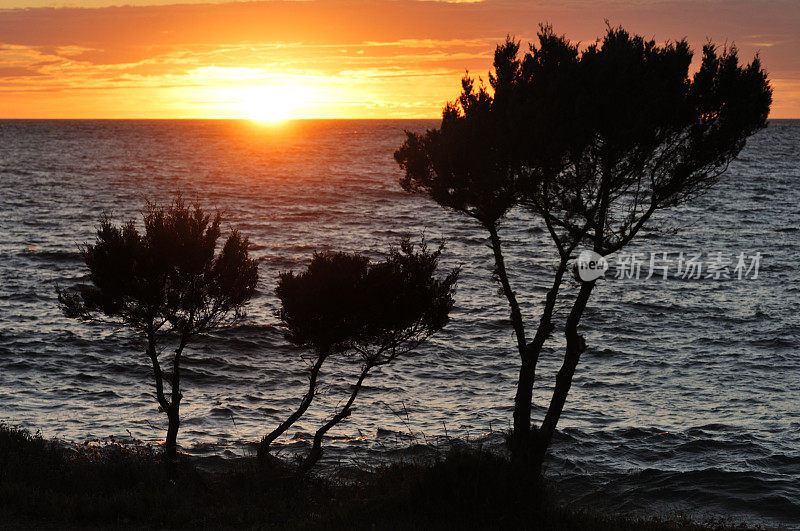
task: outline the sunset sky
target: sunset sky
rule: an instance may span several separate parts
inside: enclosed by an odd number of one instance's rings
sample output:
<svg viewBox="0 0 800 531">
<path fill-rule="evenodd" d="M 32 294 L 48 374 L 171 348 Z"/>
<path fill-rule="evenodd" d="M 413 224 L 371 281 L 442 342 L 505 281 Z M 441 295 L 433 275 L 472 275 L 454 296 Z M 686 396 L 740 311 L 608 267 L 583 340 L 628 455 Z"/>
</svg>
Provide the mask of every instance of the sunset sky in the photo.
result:
<svg viewBox="0 0 800 531">
<path fill-rule="evenodd" d="M 775 89 L 772 118 L 800 118 L 800 2 L 796 0 L 658 0 L 526 1 L 494 0 L 455 2 L 403 0 L 319 0 L 205 3 L 155 0 L 0 0 L 0 118 L 410 118 L 439 116 L 444 102 L 456 96 L 465 69 L 485 76 L 495 44 L 509 33 L 526 42 L 534 37 L 539 22 L 551 22 L 557 32 L 584 43 L 593 42 L 605 29 L 605 20 L 662 42 L 686 37 L 697 51 L 707 39 L 736 44 L 747 60 L 759 51 Z"/>
</svg>

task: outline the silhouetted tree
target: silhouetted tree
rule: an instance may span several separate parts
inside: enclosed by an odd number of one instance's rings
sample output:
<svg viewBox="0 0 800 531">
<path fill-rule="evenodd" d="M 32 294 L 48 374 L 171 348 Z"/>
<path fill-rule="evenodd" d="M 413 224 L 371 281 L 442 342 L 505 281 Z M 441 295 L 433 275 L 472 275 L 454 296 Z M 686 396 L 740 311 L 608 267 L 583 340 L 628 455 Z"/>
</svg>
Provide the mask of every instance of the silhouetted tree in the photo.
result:
<svg viewBox="0 0 800 531">
<path fill-rule="evenodd" d="M 454 301 L 453 296 L 459 272 L 457 267 L 441 278 L 435 277 L 443 245 L 430 253 L 423 241 L 418 250 L 407 240 L 403 240 L 399 248 L 392 249 L 385 260 L 368 264 L 362 282 L 354 292 L 353 318 L 350 324 L 350 351 L 361 359 L 361 370 L 348 398 L 336 414 L 316 431 L 310 453 L 303 465 L 306 470 L 314 465 L 322 455 L 322 441 L 325 434 L 337 424 L 351 415 L 351 408 L 371 370 L 392 363 L 397 357 L 412 351 L 447 324 Z"/>
<path fill-rule="evenodd" d="M 445 107 L 441 128 L 419 135 L 411 133 L 394 156 L 406 173 L 400 183 L 406 190 L 425 193 L 441 204 L 477 218 L 488 231 L 495 259 L 495 273 L 508 300 L 521 363 L 515 406 L 512 448 L 515 458 L 525 460 L 538 471 L 561 413 L 581 353 L 586 345 L 576 330 L 595 282 L 582 282 L 565 324 L 566 354 L 545 419 L 539 430 L 531 430 L 531 404 L 536 365 L 541 348 L 553 329 L 552 316 L 567 265 L 577 247 L 586 244 L 602 256 L 620 250 L 649 221 L 655 211 L 679 204 L 710 188 L 742 148 L 747 137 L 766 125 L 772 93 L 758 59 L 740 67 L 735 47 L 720 52 L 711 44 L 704 47 L 701 68 L 691 79 L 687 73 L 693 55 L 686 41 L 661 45 L 610 27 L 603 40 L 579 53 L 578 47 L 544 25 L 539 31 L 539 42 L 519 61 L 518 44 L 511 39 L 497 48 L 491 82 L 495 93 L 490 96 L 483 88 L 476 94 L 471 80 L 465 77 L 459 102 Z M 543 220 L 559 254 L 559 263 L 533 340 L 528 343 L 518 304 L 506 274 L 497 227 L 499 221 L 513 206 L 524 206 Z M 487 216 L 484 202 L 500 197 L 502 208 Z M 493 141 L 492 131 L 502 132 Z"/>
<path fill-rule="evenodd" d="M 369 259 L 364 256 L 339 252 L 316 253 L 306 271 L 301 273 L 285 272 L 280 274 L 276 292 L 282 306 L 277 315 L 286 328 L 286 337 L 292 344 L 312 351 L 313 355 L 308 376 L 308 388 L 297 409 L 272 431 L 263 438 L 259 446 L 259 456 L 264 457 L 268 453 L 270 445 L 296 422 L 310 406 L 317 391 L 318 374 L 329 355 L 349 350 L 352 339 L 352 321 L 360 301 L 356 299 L 368 267 Z"/>
<path fill-rule="evenodd" d="M 524 189 L 539 189 L 539 183 L 553 180 L 563 167 L 569 140 L 569 127 L 562 119 L 570 110 L 575 90 L 569 81 L 577 62 L 577 49 L 564 40 L 554 35 L 549 27 L 543 27 L 539 35 L 540 47 L 533 47 L 522 63 L 518 58 L 519 44 L 510 39 L 496 48 L 493 73 L 489 76 L 494 95 L 482 86 L 476 89 L 474 79 L 467 75 L 462 81 L 462 93 L 456 101 L 446 105 L 440 128 L 420 134 L 408 132 L 405 143 L 395 154 L 395 159 L 405 171 L 400 185 L 409 192 L 424 193 L 441 205 L 463 213 L 477 220 L 488 233 L 495 264 L 493 275 L 508 301 L 511 321 L 521 362 L 515 401 L 513 449 L 515 457 L 527 451 L 533 385 L 539 352 L 553 328 L 551 321 L 558 293 L 571 249 L 567 249 L 560 262 L 533 340 L 529 342 L 519 303 L 507 272 L 499 230 L 506 213 L 521 203 Z M 529 78 L 548 80 L 545 84 L 523 84 Z"/>
<path fill-rule="evenodd" d="M 585 246 L 604 256 L 619 251 L 633 239 L 656 211 L 680 205 L 713 187 L 745 145 L 746 138 L 765 126 L 773 95 L 759 58 L 740 66 L 736 47 L 719 50 L 711 43 L 704 46 L 701 67 L 690 79 L 688 72 L 693 54 L 685 41 L 661 46 L 618 28 L 609 28 L 602 42 L 589 47 L 581 54 L 576 80 L 578 87 L 575 109 L 573 141 L 569 147 L 566 166 L 546 189 L 540 186 L 525 194 L 525 203 L 545 216 L 560 252 L 565 246 Z M 581 353 L 587 348 L 577 328 L 596 281 L 582 282 L 565 323 L 566 352 L 550 403 L 535 440 L 534 464 L 540 468 L 564 406 Z"/>
<path fill-rule="evenodd" d="M 493 278 L 500 283 L 511 310 L 511 323 L 515 332 L 518 351 L 524 362 L 528 346 L 521 311 L 507 274 L 499 231 L 500 224 L 507 212 L 518 204 L 521 175 L 519 162 L 521 142 L 518 130 L 522 125 L 515 120 L 512 100 L 506 100 L 506 107 L 503 111 L 483 85 L 476 88 L 475 79 L 466 75 L 462 81 L 462 92 L 458 99 L 445 106 L 440 128 L 421 134 L 407 132 L 406 141 L 394 156 L 405 172 L 400 184 L 406 191 L 426 194 L 439 204 L 465 214 L 475 219 L 488 233 L 495 263 Z M 495 51 L 495 74 L 489 79 L 495 91 L 514 94 L 508 85 L 518 83 L 520 65 L 516 59 L 519 44 L 509 41 Z"/>
<path fill-rule="evenodd" d="M 292 425 L 308 408 L 316 392 L 319 368 L 330 355 L 356 356 L 362 361 L 359 376 L 344 405 L 315 434 L 311 452 L 303 464 L 304 470 L 313 466 L 322 455 L 322 440 L 327 432 L 351 414 L 351 408 L 370 370 L 390 363 L 398 357 L 412 350 L 446 325 L 453 302 L 453 294 L 458 275 L 458 268 L 441 278 L 436 277 L 442 246 L 430 252 L 425 243 L 417 246 L 404 239 L 398 248 L 392 248 L 384 261 L 372 262 L 364 255 L 329 252 L 315 254 L 307 270 L 300 273 L 289 272 L 281 274 L 276 292 L 281 300 L 282 307 L 278 314 L 287 329 L 286 338 L 294 344 L 313 350 L 315 357 L 309 376 L 309 387 L 297 411 L 265 438 L 268 444 Z"/>
<path fill-rule="evenodd" d="M 248 241 L 234 229 L 217 252 L 221 218 L 218 211 L 213 217 L 197 206 L 187 206 L 179 196 L 170 206 L 162 207 L 149 203 L 142 215 L 144 232 L 140 233 L 133 221 L 118 227 L 107 218 L 101 220 L 95 243 L 83 246 L 82 253 L 90 273 L 91 285 L 68 291 L 57 290 L 59 301 L 65 315 L 80 319 L 110 321 L 123 324 L 141 334 L 146 342 L 146 353 L 152 364 L 157 402 L 168 418 L 165 452 L 168 459 L 175 460 L 180 417 L 181 389 L 181 361 L 185 347 L 193 337 L 209 331 L 224 321 L 230 322 L 241 318 L 244 306 L 255 291 L 258 275 L 256 262 L 248 257 Z M 159 357 L 166 342 L 171 339 L 175 342 L 171 374 L 163 371 Z M 170 387 L 169 396 L 164 388 L 165 379 Z"/>
</svg>

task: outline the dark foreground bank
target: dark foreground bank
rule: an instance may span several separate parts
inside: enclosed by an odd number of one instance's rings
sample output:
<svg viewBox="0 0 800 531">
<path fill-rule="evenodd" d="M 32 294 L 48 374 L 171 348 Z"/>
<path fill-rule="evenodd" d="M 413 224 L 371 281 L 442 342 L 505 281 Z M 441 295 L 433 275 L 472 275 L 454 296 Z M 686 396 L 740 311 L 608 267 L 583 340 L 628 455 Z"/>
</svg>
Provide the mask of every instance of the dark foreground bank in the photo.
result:
<svg viewBox="0 0 800 531">
<path fill-rule="evenodd" d="M 264 463 L 254 459 L 242 459 L 213 472 L 202 471 L 190 459 L 181 460 L 172 470 L 165 466 L 154 448 L 111 443 L 101 446 L 86 445 L 68 448 L 16 427 L 0 425 L 0 528 L 30 527 L 205 528 L 352 529 L 519 529 L 728 529 L 729 524 L 713 523 L 696 524 L 677 517 L 665 520 L 599 514 L 562 505 L 555 490 L 546 485 L 520 482 L 507 461 L 489 453 L 449 452 L 431 466 L 394 465 L 345 484 L 312 476 L 299 477 L 287 463 L 277 460 Z"/>
</svg>

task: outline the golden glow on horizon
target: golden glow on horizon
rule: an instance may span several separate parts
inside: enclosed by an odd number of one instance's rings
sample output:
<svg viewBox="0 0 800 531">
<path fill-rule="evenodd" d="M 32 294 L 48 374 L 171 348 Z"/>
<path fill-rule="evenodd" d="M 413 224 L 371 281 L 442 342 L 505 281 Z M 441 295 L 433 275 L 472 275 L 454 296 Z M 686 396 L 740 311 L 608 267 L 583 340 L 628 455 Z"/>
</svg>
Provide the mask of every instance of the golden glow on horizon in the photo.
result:
<svg viewBox="0 0 800 531">
<path fill-rule="evenodd" d="M 763 0 L 757 9 L 743 6 L 721 17 L 715 5 L 689 0 L 622 2 L 615 0 L 580 1 L 579 11 L 556 0 L 529 3 L 492 0 L 471 3 L 450 1 L 420 2 L 416 0 L 327 2 L 322 0 L 237 2 L 195 0 L 189 5 L 173 5 L 178 0 L 136 0 L 132 3 L 168 3 L 172 5 L 82 9 L 0 9 L 0 118 L 229 118 L 278 122 L 289 119 L 340 118 L 440 118 L 443 105 L 457 95 L 464 70 L 486 78 L 495 45 L 511 34 L 525 43 L 534 39 L 538 21 L 546 20 L 574 40 L 589 44 L 605 31 L 604 19 L 660 41 L 687 37 L 697 54 L 707 40 L 735 43 L 746 60 L 759 51 L 775 88 L 772 118 L 800 118 L 800 71 L 796 59 L 800 53 L 800 10 L 782 0 Z M 104 4 L 107 0 L 73 0 L 64 3 L 87 6 Z M 679 2 L 685 17 L 672 17 Z M 17 5 L 29 1 L 39 5 L 47 0 L 14 0 Z"/>
<path fill-rule="evenodd" d="M 233 101 L 233 117 L 248 119 L 258 122 L 271 123 L 280 122 L 296 117 L 296 111 L 307 105 L 312 92 L 309 87 L 299 86 L 255 86 L 225 90 Z"/>
</svg>

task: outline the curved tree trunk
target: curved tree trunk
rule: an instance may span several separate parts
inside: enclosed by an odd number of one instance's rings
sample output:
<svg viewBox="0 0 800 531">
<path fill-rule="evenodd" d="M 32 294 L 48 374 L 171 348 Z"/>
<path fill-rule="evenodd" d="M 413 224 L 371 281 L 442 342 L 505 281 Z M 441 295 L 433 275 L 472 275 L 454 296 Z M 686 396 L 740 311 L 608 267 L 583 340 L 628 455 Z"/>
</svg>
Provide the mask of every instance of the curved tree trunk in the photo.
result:
<svg viewBox="0 0 800 531">
<path fill-rule="evenodd" d="M 156 398 L 161 410 L 167 414 L 169 422 L 167 436 L 165 440 L 165 456 L 168 461 L 173 461 L 176 456 L 176 443 L 179 424 L 178 416 L 171 413 L 173 408 L 171 403 L 167 399 L 164 390 L 164 375 L 159 362 L 156 347 L 155 335 L 152 331 L 148 331 L 148 345 L 146 353 L 151 360 L 156 391 Z"/>
<path fill-rule="evenodd" d="M 177 436 L 180 424 L 180 417 L 179 413 L 182 396 L 180 389 L 180 366 L 181 354 L 187 342 L 183 339 L 175 352 L 173 360 L 173 371 L 171 383 L 171 400 L 167 399 L 164 389 L 164 374 L 161 368 L 157 352 L 155 334 L 150 330 L 147 335 L 148 345 L 146 353 L 151 360 L 156 391 L 156 399 L 162 411 L 168 415 L 168 427 L 164 450 L 166 460 L 171 463 L 177 459 Z"/>
<path fill-rule="evenodd" d="M 171 377 L 171 397 L 169 408 L 165 408 L 168 418 L 168 428 L 167 437 L 165 443 L 165 453 L 168 460 L 174 462 L 177 457 L 177 436 L 180 425 L 180 403 L 182 399 L 182 394 L 180 390 L 181 372 L 181 362 L 182 354 L 187 342 L 187 335 L 184 334 L 174 354 L 173 361 L 173 369 Z"/>
<path fill-rule="evenodd" d="M 537 472 L 541 472 L 545 454 L 550 444 L 569 392 L 574 374 L 581 355 L 586 347 L 585 340 L 578 332 L 578 325 L 585 309 L 595 283 L 595 281 L 583 283 L 571 310 L 565 326 L 566 348 L 564 361 L 556 377 L 556 383 L 548 410 L 537 435 L 533 465 Z"/>
<path fill-rule="evenodd" d="M 520 308 L 514 292 L 511 287 L 502 252 L 502 245 L 495 225 L 489 224 L 484 226 L 489 233 L 495 264 L 494 274 L 501 284 L 503 293 L 508 301 L 510 309 L 510 318 L 517 342 L 518 351 L 521 361 L 514 411 L 514 426 L 511 444 L 512 454 L 515 460 L 519 460 L 527 451 L 530 428 L 530 412 L 532 400 L 532 391 L 535 375 L 535 363 L 532 356 L 528 354 L 528 347 Z"/>
<path fill-rule="evenodd" d="M 308 389 L 301 402 L 297 410 L 290 415 L 287 419 L 261 440 L 258 446 L 258 458 L 264 458 L 269 454 L 270 445 L 296 422 L 306 411 L 312 402 L 316 393 L 317 385 L 317 378 L 322 365 L 328 356 L 327 351 L 323 354 L 319 354 L 317 360 L 310 370 Z"/>
<path fill-rule="evenodd" d="M 315 434 L 311 451 L 302 465 L 302 470 L 305 471 L 313 467 L 321 457 L 323 452 L 321 444 L 324 436 L 327 432 L 342 420 L 348 417 L 351 413 L 350 409 L 360 390 L 364 380 L 372 367 L 371 365 L 365 365 L 345 405 L 335 414 L 333 418 L 323 425 Z"/>
</svg>

